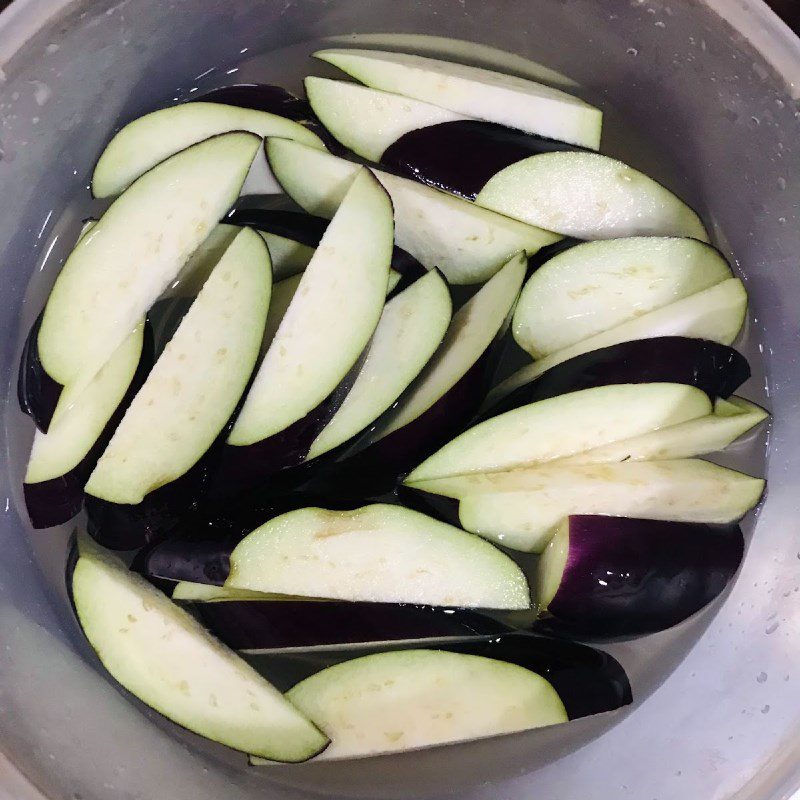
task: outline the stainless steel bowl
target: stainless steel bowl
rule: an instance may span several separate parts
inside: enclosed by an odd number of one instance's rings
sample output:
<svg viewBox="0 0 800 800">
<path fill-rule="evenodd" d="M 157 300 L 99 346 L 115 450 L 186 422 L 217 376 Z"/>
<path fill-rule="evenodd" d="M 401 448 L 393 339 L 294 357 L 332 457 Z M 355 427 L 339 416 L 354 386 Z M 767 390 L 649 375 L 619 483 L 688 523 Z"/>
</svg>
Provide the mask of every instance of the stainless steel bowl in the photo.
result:
<svg viewBox="0 0 800 800">
<path fill-rule="evenodd" d="M 0 753 L 0 798 L 191 800 L 354 796 L 410 798 L 456 793 L 479 799 L 618 800 L 779 800 L 800 786 L 800 469 L 800 367 L 797 362 L 800 291 L 800 45 L 760 0 L 192 0 L 18 0 L 0 15 L 0 237 L 3 446 L 7 466 L 0 478 Z M 76 631 L 63 591 L 64 532 L 30 533 L 21 508 L 20 485 L 31 426 L 18 411 L 12 388 L 23 330 L 39 309 L 70 233 L 87 209 L 85 185 L 101 146 L 119 122 L 200 88 L 255 76 L 297 87 L 313 45 L 325 36 L 377 31 L 396 35 L 421 34 L 480 43 L 475 47 L 418 38 L 406 43 L 523 73 L 530 58 L 571 76 L 587 95 L 609 108 L 608 148 L 667 183 L 698 207 L 746 280 L 751 300 L 750 344 L 762 353 L 768 402 L 774 416 L 768 456 L 769 498 L 761 511 L 742 573 L 725 601 L 677 629 L 638 645 L 615 645 L 614 652 L 630 670 L 638 700 L 631 712 L 579 721 L 566 726 L 401 756 L 340 764 L 248 769 L 240 758 L 186 735 L 109 684 Z"/>
</svg>

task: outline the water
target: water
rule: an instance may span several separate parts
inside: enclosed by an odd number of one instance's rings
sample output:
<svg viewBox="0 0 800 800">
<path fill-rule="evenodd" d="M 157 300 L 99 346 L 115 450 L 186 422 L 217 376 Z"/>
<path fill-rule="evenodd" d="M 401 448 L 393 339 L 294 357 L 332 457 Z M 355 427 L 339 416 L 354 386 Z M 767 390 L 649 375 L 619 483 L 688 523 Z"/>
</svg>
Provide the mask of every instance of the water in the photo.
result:
<svg viewBox="0 0 800 800">
<path fill-rule="evenodd" d="M 302 92 L 302 77 L 309 73 L 340 78 L 334 69 L 309 57 L 317 49 L 368 40 L 370 45 L 417 51 L 426 55 L 457 59 L 527 77 L 543 79 L 602 105 L 606 113 L 603 152 L 623 160 L 653 176 L 691 202 L 695 187 L 670 164 L 663 152 L 650 146 L 617 110 L 573 84 L 569 78 L 515 56 L 486 47 L 423 36 L 401 36 L 377 35 L 370 37 L 343 36 L 337 44 L 328 40 L 306 41 L 268 53 L 252 55 L 245 47 L 239 64 L 211 65 L 182 87 L 165 87 L 164 95 L 178 102 L 231 83 L 265 82 L 282 85 L 298 94 Z M 661 684 L 705 631 L 723 597 L 695 617 L 668 631 L 636 641 L 608 645 L 603 648 L 616 657 L 628 672 L 638 704 Z M 20 352 L 24 338 L 43 304 L 61 265 L 76 239 L 83 219 L 100 215 L 108 203 L 92 200 L 85 189 L 64 209 L 52 209 L 45 219 L 30 221 L 41 228 L 36 269 L 27 292 L 17 344 Z M 31 534 L 32 551 L 65 618 L 71 616 L 64 585 L 64 569 L 69 538 L 76 525 L 74 521 L 58 530 Z M 749 360 L 753 375 L 737 394 L 769 408 L 769 390 L 762 359 L 763 343 L 758 320 L 749 318 L 736 346 Z M 709 460 L 755 475 L 765 475 L 768 429 L 763 427 L 723 453 L 710 456 Z M 19 425 L 17 416 L 8 427 L 11 465 L 16 465 L 11 502 L 23 509 L 21 481 L 32 435 L 32 425 Z M 741 272 L 723 231 L 715 227 L 713 209 L 698 208 L 718 246 L 746 283 L 747 275 Z M 584 743 L 586 735 L 581 727 L 565 726 L 557 733 L 569 749 Z M 238 756 L 209 743 L 200 747 L 233 764 L 241 763 Z M 751 513 L 742 524 L 748 543 L 752 537 L 756 514 Z M 618 717 L 607 714 L 593 730 L 611 725 Z M 765 626 L 765 633 L 774 633 L 779 623 L 772 622 Z M 48 102 L 44 87 L 38 87 L 38 100 Z M 639 53 L 632 47 L 628 52 L 633 57 Z M 535 560 L 527 559 L 529 571 Z"/>
</svg>

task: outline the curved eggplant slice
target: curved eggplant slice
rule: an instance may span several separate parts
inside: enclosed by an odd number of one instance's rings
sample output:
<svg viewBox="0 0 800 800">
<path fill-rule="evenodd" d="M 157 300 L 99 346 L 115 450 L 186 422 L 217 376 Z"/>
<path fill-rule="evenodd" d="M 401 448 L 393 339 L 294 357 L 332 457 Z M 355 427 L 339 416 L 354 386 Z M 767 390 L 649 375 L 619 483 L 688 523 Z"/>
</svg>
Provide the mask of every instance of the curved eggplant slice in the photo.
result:
<svg viewBox="0 0 800 800">
<path fill-rule="evenodd" d="M 45 528 L 65 523 L 81 510 L 84 498 L 84 486 L 132 400 L 143 384 L 154 361 L 152 334 L 149 323 L 143 322 L 127 339 L 89 385 L 81 397 L 81 402 L 68 411 L 48 433 L 36 432 L 23 486 L 25 501 L 34 528 Z"/>
<path fill-rule="evenodd" d="M 675 336 L 668 336 L 624 342 L 582 354 L 554 366 L 530 382 L 521 386 L 502 398 L 481 415 L 482 420 L 533 402 L 584 389 L 612 384 L 665 383 L 682 383 L 700 388 L 712 399 L 728 397 L 751 376 L 747 359 L 731 347 L 707 340 Z"/>
<path fill-rule="evenodd" d="M 458 642 L 436 643 L 436 650 L 494 658 L 532 670 L 547 679 L 556 690 L 566 709 L 570 720 L 614 710 L 632 702 L 631 686 L 623 667 L 610 655 L 592 647 L 562 639 L 521 632 L 516 632 Z M 283 653 L 271 652 L 263 656 L 248 654 L 248 660 L 281 688 L 289 689 L 292 684 L 285 679 L 288 674 L 295 682 L 332 665 L 337 664 L 364 653 L 364 648 L 342 649 L 317 648 Z M 397 642 L 392 645 L 393 651 L 419 648 L 419 642 L 405 644 Z"/>
<path fill-rule="evenodd" d="M 505 125 L 538 136 L 542 136 L 594 149 L 599 147 L 603 114 L 600 110 L 565 92 L 537 82 L 467 65 L 409 54 L 375 50 L 332 49 L 315 52 L 314 56 L 335 66 L 369 87 L 424 101 L 471 117 Z"/>
<path fill-rule="evenodd" d="M 574 151 L 582 149 L 565 143 L 532 135 L 494 123 L 478 120 L 456 120 L 409 130 L 388 146 L 379 158 L 380 163 L 393 171 L 468 200 L 474 200 L 491 178 L 505 168 L 523 159 L 544 153 Z"/>
<path fill-rule="evenodd" d="M 218 88 L 192 98 L 191 102 L 211 102 L 264 112 L 305 124 L 316 121 L 314 115 L 308 103 L 280 86 L 267 84 L 233 84 Z"/>
<path fill-rule="evenodd" d="M 539 624 L 541 628 L 562 634 L 599 639 L 630 637 L 664 630 L 683 621 L 704 607 L 720 594 L 736 573 L 743 557 L 744 541 L 739 527 L 713 528 L 706 525 L 599 516 L 572 516 L 563 523 L 539 562 L 537 586 L 539 608 L 547 614 Z"/>
<path fill-rule="evenodd" d="M 377 602 L 357 602 L 317 600 L 221 599 L 194 603 L 189 607 L 215 636 L 234 650 L 263 650 L 370 644 L 411 640 L 437 640 L 502 634 L 510 631 L 509 626 L 475 610 Z"/>
<path fill-rule="evenodd" d="M 228 220 L 231 224 L 252 227 L 267 235 L 265 239 L 270 247 L 270 235 L 297 242 L 309 248 L 317 248 L 329 224 L 329 220 L 314 215 L 282 210 L 270 210 L 255 208 L 237 208 L 229 215 Z M 419 261 L 404 250 L 395 245 L 393 248 L 390 268 L 400 274 L 401 280 L 391 287 L 390 295 L 397 294 L 416 280 L 426 274 L 427 270 Z"/>
<path fill-rule="evenodd" d="M 43 365 L 39 354 L 38 343 L 39 330 L 44 312 L 42 312 L 35 321 L 26 339 L 22 352 L 17 384 L 17 397 L 21 411 L 31 417 L 39 431 L 47 433 L 51 421 L 64 386 L 51 377 Z"/>
</svg>

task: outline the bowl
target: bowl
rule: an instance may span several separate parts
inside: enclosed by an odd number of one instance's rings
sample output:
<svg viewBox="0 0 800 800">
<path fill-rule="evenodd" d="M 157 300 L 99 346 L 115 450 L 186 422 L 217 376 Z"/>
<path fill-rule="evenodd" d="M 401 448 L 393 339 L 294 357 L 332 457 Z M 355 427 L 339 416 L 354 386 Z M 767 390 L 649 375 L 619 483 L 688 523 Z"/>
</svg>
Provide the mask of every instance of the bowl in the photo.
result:
<svg viewBox="0 0 800 800">
<path fill-rule="evenodd" d="M 0 476 L 0 798 L 183 800 L 328 797 L 407 798 L 453 794 L 476 800 L 504 798 L 675 800 L 778 800 L 800 786 L 800 542 L 798 538 L 800 435 L 797 308 L 800 303 L 800 44 L 760 0 L 400 0 L 77 0 L 17 0 L 0 15 L 0 260 L 4 467 Z M 630 672 L 636 700 L 630 709 L 547 729 L 396 756 L 340 763 L 248 768 L 243 758 L 177 729 L 110 683 L 80 635 L 64 594 L 64 559 L 70 529 L 31 532 L 19 490 L 33 426 L 19 413 L 13 388 L 23 333 L 37 314 L 81 219 L 93 210 L 86 187 L 96 157 L 114 129 L 138 114 L 227 83 L 261 79 L 299 89 L 313 49 L 332 42 L 413 50 L 530 76 L 533 60 L 549 67 L 551 79 L 607 109 L 605 149 L 661 180 L 697 208 L 748 287 L 752 311 L 745 345 L 756 367 L 746 393 L 766 403 L 774 415 L 766 458 L 769 497 L 747 529 L 749 544 L 744 566 L 730 593 L 685 625 L 646 640 L 607 647 Z M 764 440 L 725 455 L 726 462 L 761 470 Z"/>
</svg>

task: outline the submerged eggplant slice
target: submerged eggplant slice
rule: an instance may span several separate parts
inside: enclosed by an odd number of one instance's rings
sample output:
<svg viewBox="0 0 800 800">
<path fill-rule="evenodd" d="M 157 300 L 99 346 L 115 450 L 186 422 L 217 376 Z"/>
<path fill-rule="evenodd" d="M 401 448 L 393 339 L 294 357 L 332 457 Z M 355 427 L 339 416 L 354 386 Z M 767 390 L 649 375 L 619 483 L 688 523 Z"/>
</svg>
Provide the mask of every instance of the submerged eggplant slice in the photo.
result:
<svg viewBox="0 0 800 800">
<path fill-rule="evenodd" d="M 552 152 L 533 156 L 517 162 L 495 174 L 482 188 L 475 200 L 478 205 L 561 234 L 582 239 L 605 239 L 635 236 L 679 236 L 708 241 L 708 235 L 698 215 L 673 193 L 644 174 L 619 161 L 596 153 L 584 152 Z"/>
<path fill-rule="evenodd" d="M 668 382 L 691 385 L 701 389 L 713 399 L 728 397 L 751 376 L 746 358 L 732 348 L 709 340 L 669 336 L 623 342 L 579 355 L 552 367 L 537 378 L 511 392 L 484 413 L 485 417 L 493 416 L 533 402 L 584 389 L 606 385 Z"/>
<path fill-rule="evenodd" d="M 169 158 L 140 178 L 111 205 L 90 232 L 77 243 L 58 277 L 46 305 L 37 339 L 39 359 L 53 381 L 67 386 L 69 401 L 60 402 L 54 420 L 71 406 L 160 295 L 173 282 L 184 264 L 235 200 L 260 141 L 250 133 L 232 133 L 208 139 Z"/>
<path fill-rule="evenodd" d="M 514 471 L 463 475 L 410 484 L 412 488 L 431 494 L 438 494 L 458 500 L 458 522 L 463 528 L 509 548 L 531 552 L 542 552 L 562 519 L 575 514 L 604 515 L 684 522 L 726 524 L 739 520 L 758 503 L 764 488 L 764 481 L 708 462 L 692 459 L 590 464 L 563 464 L 556 462 Z"/>
<path fill-rule="evenodd" d="M 529 256 L 562 237 L 510 219 L 413 181 L 375 169 L 374 173 L 391 197 L 395 218 L 395 233 L 397 244 L 429 269 L 439 268 L 451 284 L 471 284 L 484 282 L 516 253 L 523 250 Z M 359 169 L 358 165 L 324 152 L 283 139 L 268 139 L 266 145 L 267 156 L 274 174 L 288 195 L 306 211 L 328 218 L 332 217 Z"/>
<path fill-rule="evenodd" d="M 314 56 L 331 64 L 370 87 L 427 102 L 461 114 L 515 128 L 528 133 L 594 149 L 599 147 L 602 122 L 602 111 L 567 93 L 536 82 L 475 67 L 409 54 L 375 50 L 331 49 L 316 52 Z"/>
<path fill-rule="evenodd" d="M 137 118 L 122 128 L 111 140 L 101 155 L 92 176 L 92 189 L 94 197 L 103 198 L 118 194 L 130 186 L 136 179 L 167 158 L 193 145 L 213 137 L 233 131 L 246 131 L 261 137 L 278 136 L 299 141 L 311 147 L 324 148 L 322 141 L 308 128 L 283 116 L 215 102 L 191 102 L 162 109 Z"/>
<path fill-rule="evenodd" d="M 86 492 L 95 498 L 91 507 L 95 530 L 105 542 L 105 534 L 115 536 L 120 532 L 115 516 L 132 514 L 132 540 L 140 516 L 142 521 L 141 544 L 153 535 L 149 518 L 155 490 L 174 513 L 184 513 L 199 501 L 204 485 L 197 472 L 230 419 L 246 387 L 258 357 L 268 309 L 271 286 L 270 264 L 266 245 L 255 232 L 243 228 L 215 268 L 126 413 L 86 484 Z M 99 522 L 106 508 L 111 515 L 106 525 Z M 164 498 L 174 491 L 178 493 L 168 501 Z M 177 482 L 181 481 L 181 491 L 175 490 Z"/>
<path fill-rule="evenodd" d="M 469 473 L 508 470 L 574 455 L 603 445 L 644 434 L 704 416 L 711 412 L 712 406 L 707 394 L 694 387 L 670 383 L 628 384 L 596 387 L 536 402 L 491 418 L 471 428 L 446 445 L 415 469 L 406 479 L 408 483 Z"/>
<path fill-rule="evenodd" d="M 192 617 L 117 560 L 95 550 L 83 550 L 68 580 L 75 612 L 83 632 L 105 668 L 118 683 L 150 707 L 189 730 L 237 750 L 278 761 L 297 762 L 311 758 L 325 747 L 328 739 L 270 684 L 228 648 L 212 637 Z"/>
<path fill-rule="evenodd" d="M 215 103 L 263 112 L 306 124 L 314 121 L 314 115 L 308 103 L 280 86 L 267 84 L 233 84 L 212 90 L 194 98 L 191 102 Z"/>
<path fill-rule="evenodd" d="M 423 371 L 402 396 L 397 404 L 368 436 L 368 446 L 349 457 L 323 478 L 329 484 L 327 492 L 344 496 L 377 496 L 392 489 L 398 477 L 462 429 L 473 416 L 485 392 L 494 369 L 500 342 L 525 274 L 526 262 L 521 253 L 512 259 L 475 294 L 453 317 L 443 341 Z"/>
<path fill-rule="evenodd" d="M 501 399 L 520 387 L 530 383 L 555 366 L 583 354 L 620 343 L 649 338 L 677 336 L 708 340 L 729 346 L 736 339 L 745 321 L 747 309 L 747 294 L 741 281 L 735 278 L 731 278 L 702 291 L 659 309 L 652 311 L 544 357 L 520 369 L 490 391 L 483 407 L 490 408 L 496 405 Z"/>
<path fill-rule="evenodd" d="M 332 741 L 324 758 L 335 759 L 369 756 L 514 732 L 568 721 L 567 710 L 553 686 L 541 675 L 514 664 L 484 657 L 440 650 L 402 650 L 368 655 L 332 666 L 300 682 L 287 693 L 287 699 L 326 732 Z"/>
<path fill-rule="evenodd" d="M 562 524 L 540 561 L 537 580 L 538 606 L 545 613 L 544 626 L 560 633 L 601 639 L 634 636 L 663 630 L 681 622 L 700 610 L 720 594 L 735 574 L 743 557 L 744 541 L 738 525 L 720 529 L 698 524 L 600 516 L 572 516 Z"/>
<path fill-rule="evenodd" d="M 528 585 L 520 568 L 507 556 L 480 538 L 400 506 L 373 505 L 350 511 L 337 512 L 316 508 L 302 509 L 279 516 L 249 534 L 232 552 L 226 587 L 272 593 L 349 600 L 506 609 L 529 608 Z"/>
<path fill-rule="evenodd" d="M 304 274 L 251 386 L 224 449 L 219 488 L 222 494 L 239 493 L 257 485 L 274 473 L 303 462 L 312 443 L 345 398 L 341 386 L 367 346 L 380 317 L 386 293 L 393 233 L 392 210 L 388 196 L 372 175 L 365 169 L 353 184 Z"/>
<path fill-rule="evenodd" d="M 733 277 L 729 266 L 718 250 L 694 239 L 651 237 L 634 238 L 583 243 L 557 254 L 539 267 L 526 283 L 515 311 L 512 329 L 516 342 L 534 358 L 540 358 L 576 344 L 628 321 L 702 291 Z"/>
<path fill-rule="evenodd" d="M 153 343 L 148 323 L 142 322 L 112 356 L 82 394 L 79 403 L 74 406 L 46 433 L 36 431 L 23 486 L 26 506 L 34 528 L 46 528 L 66 522 L 79 512 L 83 503 L 85 485 L 100 456 L 105 449 L 128 406 L 144 382 L 153 362 Z"/>
</svg>

